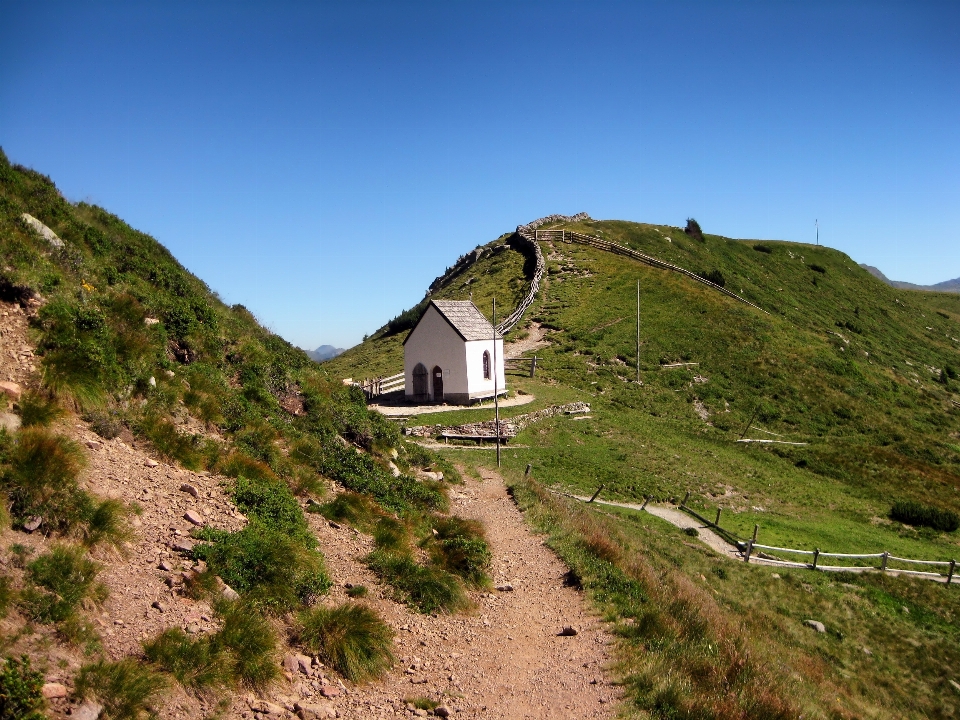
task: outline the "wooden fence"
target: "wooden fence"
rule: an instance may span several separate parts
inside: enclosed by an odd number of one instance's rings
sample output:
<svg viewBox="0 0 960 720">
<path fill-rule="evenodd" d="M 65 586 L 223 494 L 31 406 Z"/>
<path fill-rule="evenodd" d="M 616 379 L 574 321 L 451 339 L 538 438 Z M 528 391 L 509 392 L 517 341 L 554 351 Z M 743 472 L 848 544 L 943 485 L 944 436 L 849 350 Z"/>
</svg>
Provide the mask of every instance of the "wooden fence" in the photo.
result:
<svg viewBox="0 0 960 720">
<path fill-rule="evenodd" d="M 497 326 L 497 332 L 504 335 L 518 323 L 526 311 L 534 301 L 539 290 L 545 268 L 545 262 L 535 235 L 536 231 L 528 230 L 524 228 L 517 228 L 517 236 L 524 239 L 531 247 L 535 254 L 536 265 L 528 294 L 512 313 Z"/>
<path fill-rule="evenodd" d="M 595 237 L 569 230 L 536 230 L 536 238 L 558 239 L 564 242 L 574 242 L 587 245 L 636 260 L 657 268 L 679 273 L 760 311 L 769 314 L 763 309 L 740 296 L 688 270 L 621 245 Z"/>
<path fill-rule="evenodd" d="M 852 571 L 859 572 L 871 570 L 889 571 L 920 576 L 938 580 L 944 578 L 943 573 L 890 567 L 890 562 L 947 568 L 946 584 L 951 585 L 957 564 L 955 560 L 943 561 L 918 560 L 898 557 L 887 552 L 861 554 L 824 552 L 817 548 L 812 551 L 763 545 L 756 542 L 760 525 L 755 525 L 753 535 L 749 540 L 742 540 L 728 530 L 720 527 L 721 508 L 717 508 L 715 521 L 710 521 L 686 505 L 690 495 L 689 491 L 679 507 L 719 534 L 724 540 L 736 546 L 743 556 L 748 564 L 756 551 L 788 553 L 811 557 L 811 562 L 799 562 L 787 560 L 761 552 L 757 552 L 757 557 L 768 563 L 785 566 L 825 571 Z M 878 565 L 823 565 L 821 558 L 832 558 L 852 560 L 879 560 Z"/>
<path fill-rule="evenodd" d="M 351 383 L 362 389 L 368 399 L 387 393 L 405 389 L 405 372 L 386 377 L 379 377 Z"/>
<path fill-rule="evenodd" d="M 511 358 L 504 359 L 504 370 L 524 370 L 525 373 L 529 367 L 529 376 L 534 378 L 538 362 L 542 359 L 536 356 L 531 357 Z"/>
</svg>

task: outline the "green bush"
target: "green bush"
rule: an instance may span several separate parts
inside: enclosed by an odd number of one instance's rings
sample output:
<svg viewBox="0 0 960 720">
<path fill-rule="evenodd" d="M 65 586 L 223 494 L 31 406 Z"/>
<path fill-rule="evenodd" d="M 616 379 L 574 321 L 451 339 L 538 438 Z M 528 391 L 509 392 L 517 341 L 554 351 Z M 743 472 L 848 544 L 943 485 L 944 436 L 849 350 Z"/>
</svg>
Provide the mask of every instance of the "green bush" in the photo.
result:
<svg viewBox="0 0 960 720">
<path fill-rule="evenodd" d="M 29 391 L 22 395 L 19 401 L 19 413 L 23 427 L 46 427 L 63 415 L 63 410 L 56 400 L 40 393 Z"/>
<path fill-rule="evenodd" d="M 753 250 L 767 254 L 772 254 L 773 250 L 770 246 L 763 244 L 758 244 L 753 246 Z"/>
<path fill-rule="evenodd" d="M 15 658 L 5 658 L 0 666 L 0 720 L 44 720 L 45 716 L 43 712 L 45 702 L 41 691 L 44 684 L 43 674 L 31 669 L 29 658 L 23 655 L 19 660 Z"/>
<path fill-rule="evenodd" d="M 273 627 L 256 610 L 255 606 L 242 602 L 225 602 L 217 603 L 216 610 L 222 621 L 221 629 L 215 634 L 213 642 L 216 650 L 225 654 L 229 675 L 238 683 L 257 690 L 263 690 L 276 680 L 279 675 L 279 667 L 277 661 L 277 638 Z"/>
<path fill-rule="evenodd" d="M 86 524 L 82 531 L 83 541 L 86 546 L 91 547 L 106 541 L 117 548 L 132 535 L 126 520 L 131 510 L 120 501 L 115 499 L 105 499 L 92 504 L 89 514 L 85 518 Z"/>
<path fill-rule="evenodd" d="M 368 497 L 354 492 L 346 491 L 338 494 L 330 501 L 319 506 L 318 512 L 328 519 L 334 521 L 348 524 L 359 529 L 368 529 L 373 525 L 377 515 L 380 511 L 375 502 Z"/>
<path fill-rule="evenodd" d="M 329 589 L 330 581 L 324 567 L 322 555 L 304 546 L 283 533 L 266 526 L 255 518 L 242 530 L 232 533 L 207 529 L 199 534 L 207 542 L 196 545 L 193 552 L 195 557 L 206 561 L 211 571 L 218 575 L 237 592 L 248 595 L 257 603 L 277 611 L 292 609 L 302 603 L 309 603 Z"/>
<path fill-rule="evenodd" d="M 395 589 L 399 598 L 423 613 L 444 612 L 455 612 L 467 608 L 469 603 L 463 588 L 457 578 L 439 568 L 418 565 L 409 555 L 376 550 L 367 559 L 370 568 L 383 580 Z"/>
<path fill-rule="evenodd" d="M 314 548 L 316 540 L 307 523 L 300 506 L 287 485 L 281 482 L 258 478 L 247 478 L 242 476 L 237 478 L 232 495 L 235 502 L 242 511 L 270 528 L 286 535 L 307 548 Z"/>
<path fill-rule="evenodd" d="M 319 607 L 302 613 L 299 617 L 301 625 L 300 640 L 309 651 L 323 657 L 326 663 L 348 679 L 355 682 L 377 677 L 393 665 L 393 631 L 372 609 L 360 604 L 346 603 L 334 608 Z"/>
<path fill-rule="evenodd" d="M 722 288 L 725 287 L 726 280 L 721 271 L 715 269 L 705 273 L 704 272 L 698 273 L 698 276 Z"/>
<path fill-rule="evenodd" d="M 111 720 L 137 720 L 142 717 L 157 694 L 166 684 L 163 677 L 147 666 L 141 664 L 135 659 L 130 657 L 114 662 L 103 660 L 83 666 L 75 679 L 75 694 L 82 699 L 96 699 L 103 707 L 102 717 Z"/>
<path fill-rule="evenodd" d="M 373 536 L 377 548 L 383 550 L 400 551 L 407 549 L 410 544 L 410 532 L 406 524 L 400 520 L 389 516 L 382 516 L 377 521 L 373 529 Z"/>
<path fill-rule="evenodd" d="M 434 563 L 445 570 L 461 577 L 469 584 L 478 587 L 489 584 L 489 578 L 487 574 L 492 562 L 492 555 L 485 539 L 482 524 L 476 521 L 455 517 L 436 519 L 433 528 L 436 534 L 432 537 L 428 537 L 427 545 Z"/>
<path fill-rule="evenodd" d="M 86 597 L 92 597 L 101 601 L 105 598 L 105 588 L 96 584 L 96 578 L 101 566 L 89 558 L 81 547 L 59 546 L 42 555 L 26 566 L 26 575 L 30 583 L 21 593 L 21 604 L 32 619 L 45 623 L 55 623 L 67 620 Z"/>
<path fill-rule="evenodd" d="M 90 423 L 90 429 L 99 436 L 108 440 L 113 439 L 119 436 L 123 430 L 123 426 L 121 418 L 118 413 L 101 410 L 96 410 L 84 414 L 83 419 Z"/>
<path fill-rule="evenodd" d="M 960 516 L 955 512 L 926 505 L 913 501 L 900 501 L 894 504 L 890 512 L 890 517 L 894 520 L 911 526 L 926 527 L 942 532 L 952 532 L 960 528 Z"/>
<path fill-rule="evenodd" d="M 684 233 L 691 237 L 700 240 L 702 243 L 705 239 L 699 224 L 694 218 L 688 218 L 684 229 Z"/>
</svg>

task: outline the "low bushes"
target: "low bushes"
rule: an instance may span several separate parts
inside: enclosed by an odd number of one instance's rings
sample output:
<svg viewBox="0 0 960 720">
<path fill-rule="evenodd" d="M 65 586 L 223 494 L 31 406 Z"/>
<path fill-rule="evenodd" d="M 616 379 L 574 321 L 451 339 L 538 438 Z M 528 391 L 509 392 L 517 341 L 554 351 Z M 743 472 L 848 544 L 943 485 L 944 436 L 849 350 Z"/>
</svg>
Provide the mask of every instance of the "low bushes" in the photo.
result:
<svg viewBox="0 0 960 720">
<path fill-rule="evenodd" d="M 26 566 L 27 585 L 20 595 L 20 604 L 32 619 L 45 623 L 61 623 L 71 618 L 82 601 L 88 597 L 102 602 L 106 596 L 106 589 L 95 581 L 101 566 L 89 558 L 81 548 L 60 546 L 41 556 Z"/>
<path fill-rule="evenodd" d="M 425 544 L 434 563 L 439 567 L 460 577 L 469 584 L 475 587 L 488 586 L 490 581 L 487 572 L 491 566 L 492 555 L 485 539 L 482 524 L 475 521 L 454 517 L 436 519 L 433 529 L 435 533 Z"/>
<path fill-rule="evenodd" d="M 367 559 L 369 567 L 383 580 L 394 588 L 399 600 L 403 601 L 425 614 L 436 612 L 454 612 L 465 609 L 470 605 L 460 583 L 456 577 L 439 568 L 417 564 L 410 555 L 403 553 L 394 553 L 382 550 L 375 550 Z"/>
<path fill-rule="evenodd" d="M 952 532 L 960 528 L 960 516 L 955 512 L 921 504 L 914 501 L 899 501 L 893 505 L 890 514 L 891 519 L 913 526 L 926 527 L 942 532 Z"/>
<path fill-rule="evenodd" d="M 241 685 L 261 690 L 277 678 L 279 672 L 276 661 L 277 639 L 273 629 L 250 603 L 222 601 L 215 605 L 215 611 L 222 621 L 221 628 L 214 634 L 191 637 L 178 628 L 171 628 L 144 646 L 146 657 L 157 666 L 173 675 L 180 684 L 195 690 L 204 690 Z"/>
<path fill-rule="evenodd" d="M 31 669 L 29 658 L 24 655 L 21 659 L 11 658 L 4 658 L 0 667 L 0 720 L 44 720 L 46 716 L 42 712 L 45 702 L 41 691 L 44 683 L 43 673 Z"/>
<path fill-rule="evenodd" d="M 113 720 L 137 720 L 145 715 L 157 694 L 166 684 L 162 676 L 133 658 L 125 658 L 115 663 L 103 660 L 83 666 L 75 679 L 75 694 L 82 699 L 96 699 L 103 707 L 103 717 Z"/>
<path fill-rule="evenodd" d="M 393 631 L 373 610 L 361 604 L 346 603 L 334 608 L 319 607 L 302 613 L 299 618 L 302 627 L 299 634 L 300 640 L 307 650 L 322 657 L 327 664 L 352 681 L 360 681 L 379 676 L 393 665 Z"/>
</svg>

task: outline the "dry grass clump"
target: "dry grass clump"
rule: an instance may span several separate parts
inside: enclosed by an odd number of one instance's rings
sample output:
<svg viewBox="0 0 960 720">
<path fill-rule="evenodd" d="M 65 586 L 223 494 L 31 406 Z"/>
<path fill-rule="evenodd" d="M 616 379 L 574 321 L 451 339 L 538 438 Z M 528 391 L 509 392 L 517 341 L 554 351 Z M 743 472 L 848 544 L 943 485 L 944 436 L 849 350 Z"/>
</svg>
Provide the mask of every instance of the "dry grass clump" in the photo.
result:
<svg viewBox="0 0 960 720">
<path fill-rule="evenodd" d="M 75 693 L 77 697 L 85 699 L 96 699 L 103 707 L 103 717 L 113 720 L 137 720 L 147 714 L 155 716 L 151 711 L 151 703 L 166 684 L 162 676 L 133 658 L 125 658 L 115 662 L 102 660 L 83 666 L 75 680 Z"/>
<path fill-rule="evenodd" d="M 394 633 L 375 611 L 361 604 L 345 603 L 334 608 L 320 607 L 303 612 L 299 617 L 302 628 L 299 634 L 301 643 L 311 652 L 322 656 L 327 664 L 352 681 L 360 681 L 377 677 L 394 664 L 394 658 L 392 650 Z"/>
</svg>

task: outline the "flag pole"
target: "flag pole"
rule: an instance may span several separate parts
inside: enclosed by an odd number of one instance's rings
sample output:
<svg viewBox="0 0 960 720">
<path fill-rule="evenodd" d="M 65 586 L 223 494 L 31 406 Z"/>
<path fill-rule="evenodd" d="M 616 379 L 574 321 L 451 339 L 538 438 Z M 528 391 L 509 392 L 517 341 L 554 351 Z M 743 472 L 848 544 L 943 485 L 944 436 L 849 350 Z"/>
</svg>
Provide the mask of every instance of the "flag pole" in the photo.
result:
<svg viewBox="0 0 960 720">
<path fill-rule="evenodd" d="M 498 371 L 496 340 L 496 301 L 494 296 L 493 301 L 493 366 L 494 388 L 495 410 L 495 427 L 496 437 L 497 463 L 498 469 L 501 465 L 501 447 L 500 430 L 499 409 L 497 379 Z"/>
</svg>

